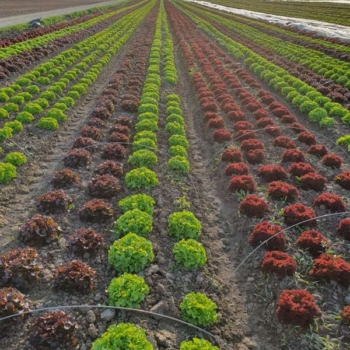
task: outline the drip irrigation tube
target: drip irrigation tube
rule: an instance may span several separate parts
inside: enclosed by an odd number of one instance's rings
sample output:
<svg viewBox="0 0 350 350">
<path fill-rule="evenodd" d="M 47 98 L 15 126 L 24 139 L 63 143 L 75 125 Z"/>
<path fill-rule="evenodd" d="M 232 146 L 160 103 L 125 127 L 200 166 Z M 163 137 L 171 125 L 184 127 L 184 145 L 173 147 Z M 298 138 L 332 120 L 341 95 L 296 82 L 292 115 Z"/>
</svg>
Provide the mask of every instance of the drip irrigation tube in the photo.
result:
<svg viewBox="0 0 350 350">
<path fill-rule="evenodd" d="M 123 311 L 133 312 L 150 316 L 157 317 L 173 321 L 194 329 L 206 335 L 214 340 L 218 339 L 226 345 L 229 345 L 222 338 L 211 333 L 203 329 L 192 324 L 176 318 L 171 316 L 166 315 L 144 310 L 131 308 L 111 306 L 93 305 L 62 305 L 60 306 L 48 307 L 40 308 L 33 310 L 28 311 L 6 316 L 0 318 L 0 322 L 16 317 L 31 314 L 47 311 L 70 309 L 80 308 L 87 309 L 113 309 Z"/>
</svg>

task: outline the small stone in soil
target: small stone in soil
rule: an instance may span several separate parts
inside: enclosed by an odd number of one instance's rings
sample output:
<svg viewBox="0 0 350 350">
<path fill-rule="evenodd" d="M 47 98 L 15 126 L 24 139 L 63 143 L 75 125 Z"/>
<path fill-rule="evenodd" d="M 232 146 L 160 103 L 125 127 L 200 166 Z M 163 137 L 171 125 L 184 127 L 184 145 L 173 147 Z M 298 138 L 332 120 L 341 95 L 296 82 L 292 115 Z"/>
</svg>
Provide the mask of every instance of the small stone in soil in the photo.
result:
<svg viewBox="0 0 350 350">
<path fill-rule="evenodd" d="M 171 347 L 175 340 L 175 335 L 167 331 L 164 330 L 155 334 L 155 337 L 159 346 L 161 346 L 167 348 Z"/>
<path fill-rule="evenodd" d="M 29 187 L 25 186 L 21 186 L 19 187 L 18 188 L 19 194 L 28 194 L 30 191 Z"/>
<path fill-rule="evenodd" d="M 221 238 L 225 238 L 226 237 L 226 233 L 225 230 L 221 229 L 218 229 L 218 233 Z"/>
<path fill-rule="evenodd" d="M 156 349 L 158 348 L 157 342 L 153 335 L 152 334 L 147 337 L 148 341 L 150 341 L 150 342 L 155 350 Z"/>
<path fill-rule="evenodd" d="M 63 259 L 58 259 L 55 261 L 55 265 L 58 266 L 63 264 L 64 263 Z"/>
<path fill-rule="evenodd" d="M 154 285 L 153 279 L 151 277 L 147 277 L 145 280 L 148 286 L 153 287 Z"/>
<path fill-rule="evenodd" d="M 162 284 L 158 284 L 156 287 L 156 292 L 161 295 L 166 295 L 167 293 L 165 288 Z"/>
<path fill-rule="evenodd" d="M 177 316 L 179 313 L 179 311 L 176 306 L 175 301 L 173 297 L 170 297 L 168 301 L 169 310 L 173 315 Z"/>
<path fill-rule="evenodd" d="M 202 273 L 198 274 L 196 278 L 196 283 L 199 285 L 197 286 L 201 286 L 203 282 L 204 279 L 202 274 L 200 274 Z"/>
<path fill-rule="evenodd" d="M 158 255 L 158 259 L 157 260 L 160 265 L 165 265 L 166 263 L 166 259 Z"/>
<path fill-rule="evenodd" d="M 166 302 L 165 301 L 161 301 L 159 302 L 150 309 L 151 312 L 160 313 L 164 313 L 168 308 L 168 306 Z"/>
<path fill-rule="evenodd" d="M 243 344 L 244 344 L 249 348 L 247 349 L 258 350 L 260 349 L 260 346 L 253 340 L 248 338 L 244 338 L 243 340 Z"/>
<path fill-rule="evenodd" d="M 350 295 L 349 295 L 344 298 L 346 299 L 344 299 L 346 304 L 349 305 L 350 305 Z"/>
<path fill-rule="evenodd" d="M 98 336 L 98 332 L 95 326 L 93 325 L 95 324 L 90 324 L 88 329 L 88 333 L 89 335 L 92 339 L 96 339 Z"/>
<path fill-rule="evenodd" d="M 169 280 L 173 280 L 174 279 L 174 275 L 172 273 L 168 272 L 165 274 L 167 279 Z"/>
<path fill-rule="evenodd" d="M 97 293 L 94 297 L 94 301 L 99 301 L 103 298 L 102 297 L 101 293 Z"/>
<path fill-rule="evenodd" d="M 96 317 L 94 312 L 91 310 L 90 310 L 87 312 L 86 319 L 89 323 L 94 323 L 96 321 Z"/>
<path fill-rule="evenodd" d="M 158 265 L 151 265 L 146 274 L 149 275 L 154 274 L 160 271 L 160 269 Z"/>
<path fill-rule="evenodd" d="M 61 248 L 67 247 L 66 246 L 66 239 L 63 237 L 62 236 L 59 240 L 59 242 L 58 242 Z"/>
<path fill-rule="evenodd" d="M 44 271 L 43 269 L 43 278 L 44 282 L 48 282 L 52 280 L 53 279 L 53 275 L 51 271 L 49 269 L 45 269 Z"/>
<path fill-rule="evenodd" d="M 112 320 L 115 316 L 115 310 L 113 309 L 107 309 L 103 311 L 100 316 L 102 320 L 107 321 L 108 321 Z"/>
</svg>

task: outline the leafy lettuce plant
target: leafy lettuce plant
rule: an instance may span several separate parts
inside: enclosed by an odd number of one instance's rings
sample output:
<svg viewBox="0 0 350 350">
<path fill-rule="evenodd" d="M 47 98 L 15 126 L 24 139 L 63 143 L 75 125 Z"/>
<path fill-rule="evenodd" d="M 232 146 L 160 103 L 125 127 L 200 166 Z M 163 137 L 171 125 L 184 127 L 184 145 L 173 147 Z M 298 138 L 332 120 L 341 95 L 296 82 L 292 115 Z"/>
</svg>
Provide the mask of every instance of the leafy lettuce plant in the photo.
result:
<svg viewBox="0 0 350 350">
<path fill-rule="evenodd" d="M 129 233 L 113 243 L 108 252 L 108 261 L 118 273 L 122 273 L 127 272 L 132 273 L 136 273 L 142 270 L 146 267 L 148 263 L 152 262 L 154 258 L 152 243 L 148 240 L 133 233 Z"/>
<path fill-rule="evenodd" d="M 4 161 L 5 163 L 9 163 L 15 166 L 19 166 L 24 164 L 27 162 L 27 158 L 26 157 L 23 153 L 19 152 L 11 152 L 7 154 Z"/>
<path fill-rule="evenodd" d="M 6 109 L 2 108 L 0 108 L 0 119 L 5 119 L 9 118 L 9 113 Z"/>
<path fill-rule="evenodd" d="M 189 269 L 194 269 L 202 267 L 206 263 L 207 259 L 206 252 L 202 244 L 192 239 L 187 240 L 183 239 L 174 245 L 173 251 L 174 259 L 176 263 L 180 264 Z"/>
<path fill-rule="evenodd" d="M 184 210 L 180 212 L 175 212 L 170 215 L 168 219 L 168 231 L 170 235 L 178 239 L 187 239 L 191 238 L 194 239 L 198 238 L 201 232 L 202 226 L 199 220 L 195 216 L 191 211 Z"/>
<path fill-rule="evenodd" d="M 158 115 L 152 112 L 145 112 L 143 113 L 138 115 L 137 121 L 139 122 L 144 120 L 148 120 L 158 122 L 159 118 Z"/>
<path fill-rule="evenodd" d="M 4 123 L 4 127 L 6 127 L 12 129 L 13 133 L 18 133 L 22 131 L 23 130 L 23 126 L 21 122 L 17 120 L 13 120 L 13 121 Z"/>
<path fill-rule="evenodd" d="M 6 139 L 9 139 L 13 137 L 13 129 L 7 126 L 4 126 L 4 127 L 0 129 L 0 142 L 2 142 Z"/>
<path fill-rule="evenodd" d="M 199 292 L 191 292 L 186 295 L 183 300 L 180 304 L 181 315 L 184 320 L 197 326 L 202 327 L 208 327 L 217 322 L 217 305 L 210 299 L 204 294 Z"/>
<path fill-rule="evenodd" d="M 158 159 L 154 152 L 153 152 L 149 150 L 143 149 L 135 152 L 129 157 L 128 162 L 130 164 L 134 167 L 138 167 L 153 168 L 156 164 L 158 161 Z"/>
<path fill-rule="evenodd" d="M 176 172 L 183 174 L 187 174 L 188 173 L 190 169 L 190 165 L 188 161 L 185 157 L 177 155 L 169 159 L 167 164 L 169 169 Z"/>
<path fill-rule="evenodd" d="M 152 216 L 145 212 L 138 209 L 133 209 L 128 211 L 123 214 L 115 221 L 114 232 L 117 236 L 121 236 L 131 232 L 135 233 L 141 236 L 147 236 L 151 232 L 153 228 L 152 223 L 153 225 L 153 220 Z"/>
<path fill-rule="evenodd" d="M 142 131 L 140 132 L 135 134 L 134 137 L 134 142 L 143 139 L 149 139 L 156 143 L 157 139 L 157 135 L 154 132 L 150 131 Z"/>
<path fill-rule="evenodd" d="M 167 122 L 170 123 L 174 123 L 174 122 L 179 124 L 183 126 L 185 125 L 184 118 L 182 116 L 175 114 L 170 114 L 166 119 Z"/>
<path fill-rule="evenodd" d="M 172 146 L 169 148 L 169 152 L 170 156 L 174 157 L 175 156 L 187 157 L 187 153 L 186 149 L 182 146 Z"/>
<path fill-rule="evenodd" d="M 154 120 L 142 120 L 136 124 L 135 128 L 137 132 L 144 131 L 153 131 L 153 132 L 158 130 L 158 125 L 156 121 Z"/>
<path fill-rule="evenodd" d="M 179 135 L 172 135 L 168 140 L 169 146 L 181 146 L 185 148 L 187 150 L 189 147 L 189 143 L 185 136 Z"/>
<path fill-rule="evenodd" d="M 43 112 L 43 108 L 37 103 L 35 103 L 29 102 L 31 103 L 26 103 L 28 104 L 24 107 L 23 111 L 26 112 L 31 113 L 29 114 L 35 115 L 39 114 Z"/>
<path fill-rule="evenodd" d="M 149 288 L 144 279 L 134 274 L 123 273 L 125 274 L 113 279 L 107 289 L 109 297 L 109 305 L 113 306 L 117 306 L 133 308 L 140 308 L 141 303 L 149 292 Z"/>
<path fill-rule="evenodd" d="M 63 110 L 57 108 L 53 108 L 49 110 L 46 115 L 46 118 L 53 118 L 57 120 L 59 122 L 66 121 L 68 118 L 65 114 Z"/>
<path fill-rule="evenodd" d="M 19 106 L 15 103 L 7 102 L 9 103 L 4 104 L 3 108 L 9 112 L 9 113 L 14 112 L 18 112 L 19 110 Z"/>
<path fill-rule="evenodd" d="M 179 122 L 168 122 L 165 128 L 165 131 L 171 135 L 180 135 L 184 136 L 185 134 L 185 130 L 183 125 L 178 123 Z"/>
<path fill-rule="evenodd" d="M 16 167 L 13 165 L 9 163 L 0 163 L 0 183 L 3 184 L 7 184 L 13 179 L 16 177 Z"/>
<path fill-rule="evenodd" d="M 150 215 L 153 215 L 154 206 L 155 202 L 153 198 L 152 197 L 145 194 L 137 194 L 125 198 L 119 201 L 118 204 L 122 209 L 124 213 L 131 210 L 136 209 L 138 209 Z"/>
<path fill-rule="evenodd" d="M 204 339 L 194 338 L 192 340 L 184 341 L 180 344 L 180 350 L 219 350 L 219 348 L 213 345 L 208 341 Z"/>
<path fill-rule="evenodd" d="M 137 151 L 144 149 L 151 151 L 157 151 L 157 146 L 154 140 L 150 138 L 139 138 L 136 140 L 134 140 L 133 145 L 133 150 L 134 152 Z M 146 132 L 145 130 L 144 132 Z M 149 130 L 148 132 L 150 132 Z"/>
<path fill-rule="evenodd" d="M 40 104 L 40 107 L 44 109 L 49 107 L 50 104 L 49 103 L 47 99 L 43 98 L 39 98 L 34 102 L 37 103 L 39 106 Z"/>
<path fill-rule="evenodd" d="M 137 168 L 130 171 L 126 174 L 125 181 L 127 188 L 132 190 L 143 189 L 150 189 L 154 187 L 158 184 L 158 179 L 155 173 L 147 168 L 141 167 L 142 168 Z"/>
<path fill-rule="evenodd" d="M 158 110 L 158 106 L 156 104 L 144 103 L 146 104 L 141 104 L 139 108 L 138 109 L 138 113 L 140 114 L 144 113 L 149 112 L 153 113 L 157 115 L 159 111 Z"/>
<path fill-rule="evenodd" d="M 41 129 L 53 131 L 58 129 L 59 127 L 59 125 L 56 119 L 50 117 L 46 118 L 43 117 L 42 119 L 41 117 L 37 125 L 38 128 Z"/>
<path fill-rule="evenodd" d="M 121 349 L 128 350 L 126 349 L 141 350 L 153 350 L 154 348 L 152 344 L 147 340 L 145 331 L 142 329 L 132 324 L 128 323 L 119 323 L 118 325 L 112 324 L 107 330 L 101 337 L 94 341 L 91 350 L 114 350 Z"/>
</svg>

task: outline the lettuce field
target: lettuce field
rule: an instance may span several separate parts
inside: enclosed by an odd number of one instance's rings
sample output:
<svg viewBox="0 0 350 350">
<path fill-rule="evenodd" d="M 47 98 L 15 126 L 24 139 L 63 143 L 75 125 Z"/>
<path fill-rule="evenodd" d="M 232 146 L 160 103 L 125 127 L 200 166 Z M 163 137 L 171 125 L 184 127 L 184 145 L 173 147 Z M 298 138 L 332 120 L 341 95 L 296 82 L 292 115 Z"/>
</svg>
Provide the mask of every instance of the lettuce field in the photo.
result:
<svg viewBox="0 0 350 350">
<path fill-rule="evenodd" d="M 132 0 L 122 3 L 48 20 L 43 28 L 28 30 L 6 28 L 0 34 L 0 349 L 149 350 L 153 349 L 208 350 L 350 349 L 350 42 L 332 38 L 179 0 Z M 345 5 L 336 5 L 334 14 L 326 12 L 323 4 L 310 18 L 348 25 Z M 301 9 L 292 4 L 287 12 L 281 4 L 280 13 L 301 18 Z M 264 9 L 255 0 L 247 8 L 241 0 L 236 6 L 269 13 L 269 5 Z"/>
</svg>

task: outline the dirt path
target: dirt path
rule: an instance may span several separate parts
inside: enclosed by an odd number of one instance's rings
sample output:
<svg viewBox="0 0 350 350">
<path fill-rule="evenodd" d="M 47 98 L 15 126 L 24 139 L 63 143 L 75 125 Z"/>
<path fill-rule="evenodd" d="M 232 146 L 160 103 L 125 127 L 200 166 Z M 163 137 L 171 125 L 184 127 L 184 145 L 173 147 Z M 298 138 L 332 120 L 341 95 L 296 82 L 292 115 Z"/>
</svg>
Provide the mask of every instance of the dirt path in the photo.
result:
<svg viewBox="0 0 350 350">
<path fill-rule="evenodd" d="M 44 18 L 62 15 L 91 8 L 98 6 L 104 6 L 116 4 L 123 0 L 112 0 L 108 1 L 98 0 L 78 0 L 74 2 L 75 6 L 72 6 L 72 2 L 68 0 L 50 0 L 46 1 L 36 0 L 29 1 L 25 0 L 16 0 L 1 4 L 0 23 L 0 27 L 5 27 L 22 23 L 28 22 L 36 18 Z"/>
</svg>

